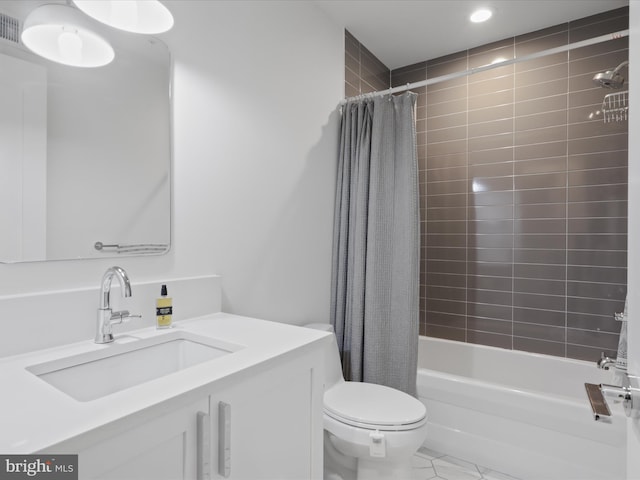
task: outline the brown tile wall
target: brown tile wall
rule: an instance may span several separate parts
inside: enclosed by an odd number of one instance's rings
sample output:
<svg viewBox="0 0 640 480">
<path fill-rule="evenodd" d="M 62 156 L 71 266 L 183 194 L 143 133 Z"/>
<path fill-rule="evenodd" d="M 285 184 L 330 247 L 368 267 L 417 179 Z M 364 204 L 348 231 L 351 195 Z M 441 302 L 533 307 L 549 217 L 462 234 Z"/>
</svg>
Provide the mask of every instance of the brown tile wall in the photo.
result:
<svg viewBox="0 0 640 480">
<path fill-rule="evenodd" d="M 612 69 L 629 56 L 627 37 L 419 88 L 417 120 L 422 222 L 421 299 L 420 334 L 508 348 L 595 361 L 602 351 L 615 356 L 620 325 L 612 319 L 614 311 L 622 311 L 626 289 L 627 205 L 627 122 L 604 124 L 600 110 L 603 99 L 609 91 L 593 86 L 591 79 L 595 73 Z M 392 87 L 492 63 L 497 58 L 511 58 L 628 28 L 628 9 L 620 9 L 391 71 Z M 357 68 L 354 56 L 367 57 L 366 50 L 347 33 L 347 96 L 387 86 L 375 83 L 379 76 L 361 60 Z M 354 74 L 358 67 L 361 73 L 356 81 Z"/>
<path fill-rule="evenodd" d="M 380 90 L 388 89 L 390 86 L 390 70 L 352 35 L 345 29 L 345 97 L 349 97 Z"/>
</svg>

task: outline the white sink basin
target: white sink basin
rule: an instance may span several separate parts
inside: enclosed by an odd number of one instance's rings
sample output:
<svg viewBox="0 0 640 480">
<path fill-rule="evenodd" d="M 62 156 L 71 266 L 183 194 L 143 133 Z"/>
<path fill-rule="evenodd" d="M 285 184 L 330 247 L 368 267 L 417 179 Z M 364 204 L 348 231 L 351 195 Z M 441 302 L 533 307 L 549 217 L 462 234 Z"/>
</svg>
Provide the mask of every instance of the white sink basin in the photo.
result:
<svg viewBox="0 0 640 480">
<path fill-rule="evenodd" d="M 121 338 L 116 343 L 107 345 L 95 351 L 66 357 L 52 361 L 27 367 L 29 371 L 59 390 L 79 401 L 90 401 L 188 368 L 195 365 L 221 357 L 239 350 L 244 347 L 215 339 L 195 335 L 185 332 L 172 332 L 167 334 L 145 339 L 134 339 L 129 342 L 127 337 Z"/>
</svg>

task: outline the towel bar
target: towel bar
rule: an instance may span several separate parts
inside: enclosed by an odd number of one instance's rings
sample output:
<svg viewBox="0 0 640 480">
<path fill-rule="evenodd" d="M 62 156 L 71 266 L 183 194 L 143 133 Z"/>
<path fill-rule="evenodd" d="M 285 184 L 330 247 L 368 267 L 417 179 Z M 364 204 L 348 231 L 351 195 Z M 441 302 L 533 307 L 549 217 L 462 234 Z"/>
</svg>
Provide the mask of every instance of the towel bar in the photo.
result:
<svg viewBox="0 0 640 480">
<path fill-rule="evenodd" d="M 96 242 L 94 245 L 95 250 L 103 252 L 130 253 L 165 253 L 169 248 L 169 244 L 105 244 L 101 242 Z"/>
</svg>

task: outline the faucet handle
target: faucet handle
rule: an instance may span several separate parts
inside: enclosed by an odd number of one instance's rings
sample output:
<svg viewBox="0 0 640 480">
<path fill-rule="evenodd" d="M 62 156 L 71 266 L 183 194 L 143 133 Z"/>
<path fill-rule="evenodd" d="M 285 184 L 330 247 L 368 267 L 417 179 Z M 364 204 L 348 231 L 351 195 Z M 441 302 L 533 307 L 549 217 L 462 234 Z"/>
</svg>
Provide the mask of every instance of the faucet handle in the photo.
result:
<svg viewBox="0 0 640 480">
<path fill-rule="evenodd" d="M 142 318 L 142 315 L 136 314 L 132 314 L 127 310 L 112 312 L 110 319 L 110 324 L 119 324 L 124 323 L 129 321 L 133 318 Z"/>
</svg>

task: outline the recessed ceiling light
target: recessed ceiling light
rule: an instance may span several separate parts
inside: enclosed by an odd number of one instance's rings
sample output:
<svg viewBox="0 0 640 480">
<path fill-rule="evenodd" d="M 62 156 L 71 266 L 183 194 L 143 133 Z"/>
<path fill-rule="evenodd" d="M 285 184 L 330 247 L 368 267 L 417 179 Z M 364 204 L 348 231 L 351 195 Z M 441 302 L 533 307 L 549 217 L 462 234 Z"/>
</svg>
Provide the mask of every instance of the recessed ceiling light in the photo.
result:
<svg viewBox="0 0 640 480">
<path fill-rule="evenodd" d="M 487 21 L 492 15 L 492 11 L 488 9 L 482 8 L 473 12 L 470 17 L 469 16 L 471 22 L 475 23 L 479 23 Z"/>
</svg>

